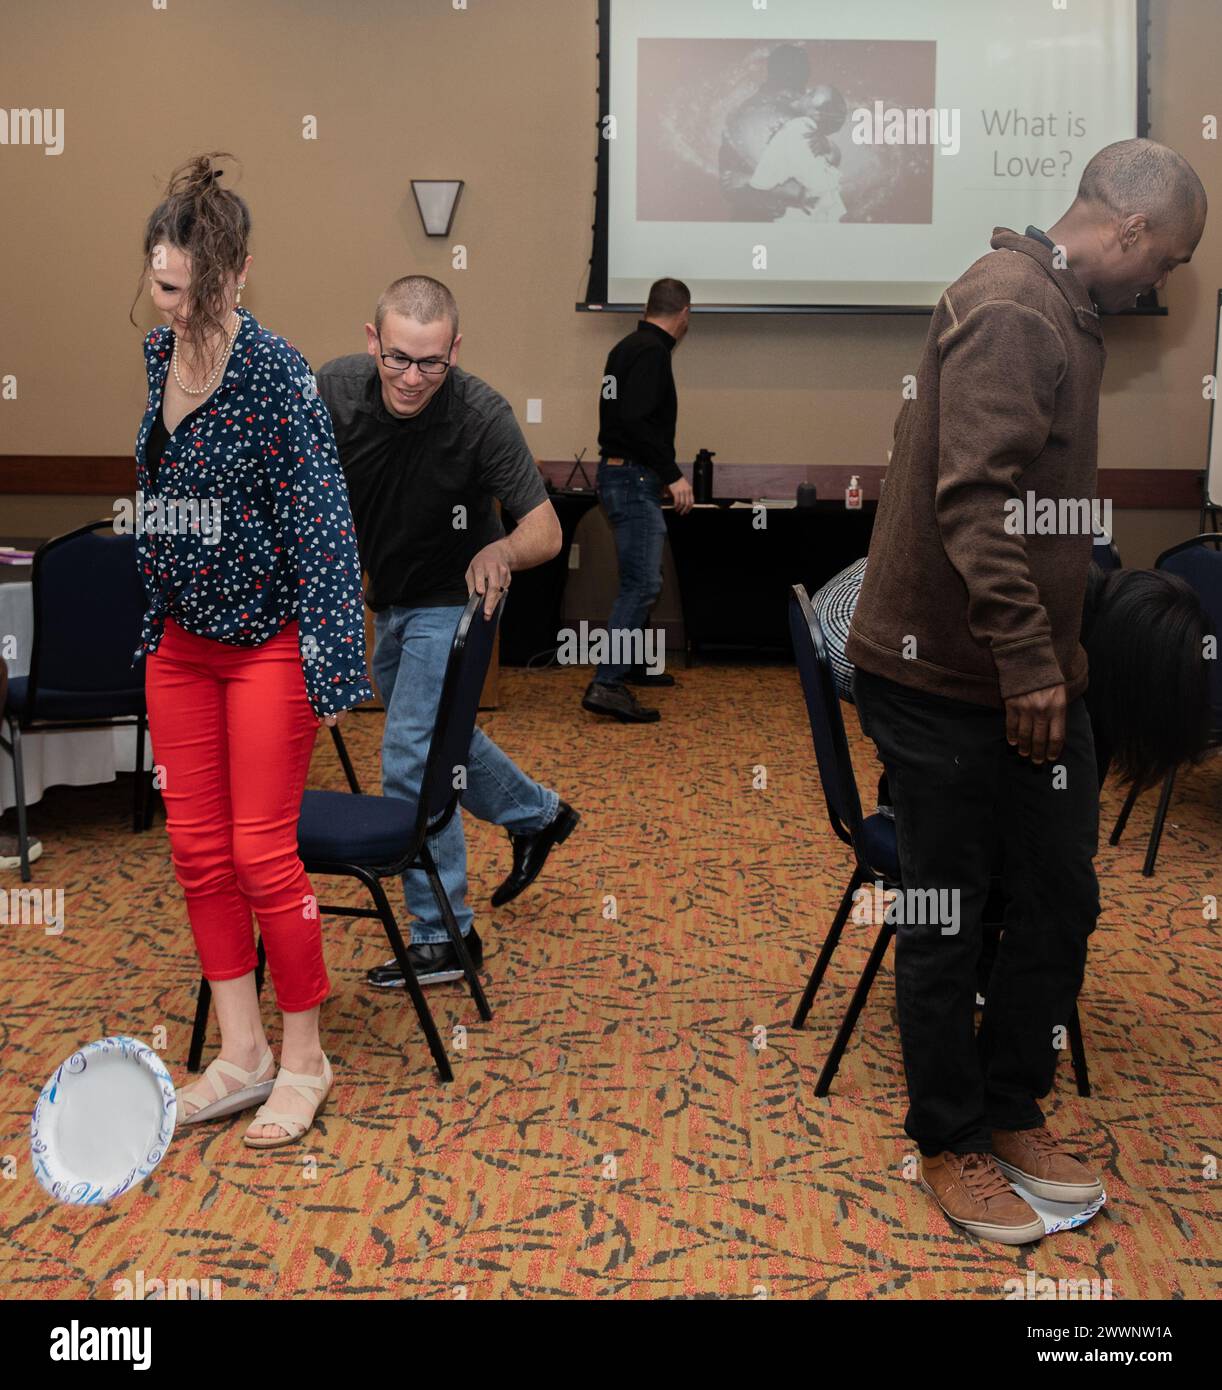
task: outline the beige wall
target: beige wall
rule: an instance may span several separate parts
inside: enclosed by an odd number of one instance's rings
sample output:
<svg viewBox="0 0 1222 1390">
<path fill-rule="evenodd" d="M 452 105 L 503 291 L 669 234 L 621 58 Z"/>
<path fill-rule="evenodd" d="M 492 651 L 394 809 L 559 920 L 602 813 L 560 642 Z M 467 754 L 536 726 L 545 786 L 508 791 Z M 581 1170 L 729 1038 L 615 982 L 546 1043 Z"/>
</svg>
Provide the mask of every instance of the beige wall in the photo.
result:
<svg viewBox="0 0 1222 1390">
<path fill-rule="evenodd" d="M 145 398 L 139 333 L 125 317 L 138 278 L 141 223 L 158 198 L 155 180 L 190 152 L 227 147 L 240 155 L 255 224 L 248 304 L 264 322 L 296 343 L 313 363 L 364 347 L 361 327 L 387 281 L 412 270 L 435 274 L 453 286 L 463 312 L 463 362 L 507 395 L 524 423 L 527 396 L 544 399 L 544 423 L 523 427 L 538 458 L 560 458 L 597 444 L 597 383 L 606 351 L 632 320 L 574 313 L 585 286 L 591 239 L 596 115 L 595 0 L 474 0 L 460 13 L 446 0 L 170 0 L 161 12 L 148 0 L 60 0 L 56 5 L 7 5 L 0 26 L 0 96 L 7 105 L 65 107 L 66 151 L 53 158 L 32 147 L 0 146 L 0 323 L 0 372 L 18 375 L 18 400 L 0 403 L 0 453 L 124 454 L 131 449 Z M 681 396 L 678 447 L 681 460 L 708 446 L 730 462 L 882 464 L 904 373 L 913 367 L 928 323 L 923 317 L 700 317 L 674 363 Z M 1213 355 L 1213 303 L 1222 278 L 1222 153 L 1202 136 L 1202 117 L 1221 113 L 1222 9 L 1216 0 L 1153 0 L 1151 133 L 1187 154 L 1210 190 L 1215 218 L 1193 263 L 1171 277 L 1169 319 L 1109 323 L 1101 466 L 1202 468 L 1208 420 L 1200 383 Z M 425 238 L 409 190 L 411 177 L 463 177 L 467 184 L 450 241 Z M 1187 513 L 1118 520 L 1118 532 L 1144 538 L 1132 563 L 1151 559 L 1161 531 L 1177 537 L 1195 525 Z M 1 498 L 5 531 L 72 512 L 75 501 Z M 468 247 L 469 270 L 452 271 L 448 247 L 456 241 Z M 301 139 L 304 116 L 317 116 L 319 140 Z M 141 331 L 155 321 L 142 304 Z"/>
</svg>

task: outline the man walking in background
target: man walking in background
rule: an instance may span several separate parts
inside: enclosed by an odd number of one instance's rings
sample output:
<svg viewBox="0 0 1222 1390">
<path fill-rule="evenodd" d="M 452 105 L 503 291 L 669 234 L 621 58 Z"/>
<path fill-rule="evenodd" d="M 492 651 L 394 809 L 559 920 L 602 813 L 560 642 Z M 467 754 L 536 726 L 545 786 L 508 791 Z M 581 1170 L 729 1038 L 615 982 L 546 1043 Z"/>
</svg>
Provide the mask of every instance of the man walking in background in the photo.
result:
<svg viewBox="0 0 1222 1390">
<path fill-rule="evenodd" d="M 1181 155 L 1146 139 L 1110 144 L 1088 162 L 1074 203 L 1050 231 L 996 229 L 988 253 L 945 292 L 936 309 L 918 371 L 915 398 L 904 402 L 846 650 L 862 725 L 879 748 L 893 800 L 903 889 L 959 902 L 954 921 L 897 924 L 895 989 L 910 1106 L 904 1128 L 920 1149 L 923 1182 L 950 1219 L 983 1238 L 1017 1245 L 1043 1236 L 1043 1221 L 1007 1180 L 1046 1200 L 1084 1205 L 1103 1192 L 1099 1177 L 1049 1133 L 1038 1101 L 1049 1093 L 1073 1016 L 1100 901 L 1092 859 L 1097 849 L 1098 777 L 1090 723 L 1082 697 L 1089 674 L 1079 635 L 1092 540 L 1090 532 L 1050 535 L 1014 524 L 1014 503 L 1027 496 L 1088 505 L 1095 496 L 1099 391 L 1105 355 L 1098 311 L 1125 309 L 1191 257 L 1204 228 L 1207 202 L 1201 182 Z M 982 913 L 998 843 L 1004 853 L 1005 924 L 977 1039 L 973 1027 Z"/>
<path fill-rule="evenodd" d="M 512 572 L 542 564 L 560 551 L 561 530 L 537 466 L 507 402 L 485 382 L 455 366 L 460 341 L 457 304 L 447 287 L 428 276 L 398 279 L 380 296 L 373 324 L 365 324 L 369 351 L 328 362 L 317 373 L 318 388 L 331 414 L 348 490 L 362 566 L 368 573 L 367 602 L 376 614 L 375 682 L 387 712 L 382 753 L 384 796 L 417 800 L 454 634 L 470 593 L 486 594 L 484 612 L 490 616 L 511 582 Z M 506 827 L 513 846 L 513 869 L 491 898 L 495 907 L 516 897 L 537 877 L 552 847 L 569 837 L 579 815 L 554 792 L 526 776 L 477 726 L 472 739 L 460 812 L 428 843 L 474 964 L 482 964 L 482 948 L 466 898 L 466 855 L 461 810 Z M 408 959 L 422 985 L 457 979 L 462 970 L 423 870 L 412 869 L 402 877 L 407 905 L 414 917 Z M 370 985 L 403 988 L 403 976 L 393 960 L 368 972 Z M 518 524 L 507 538 L 495 509 L 497 500 Z"/>
<path fill-rule="evenodd" d="M 691 295 L 686 286 L 676 279 L 661 279 L 652 285 L 643 320 L 611 350 L 606 362 L 600 399 L 600 461 L 597 477 L 598 496 L 615 535 L 619 572 L 619 591 L 608 622 L 609 633 L 642 634 L 649 612 L 661 589 L 663 551 L 666 533 L 661 500 L 668 489 L 677 513 L 686 514 L 693 505 L 692 489 L 675 462 L 677 399 L 670 355 L 689 329 Z M 584 709 L 625 722 L 655 722 L 659 711 L 641 706 L 627 684 L 673 685 L 673 677 L 663 673 L 651 675 L 625 664 L 599 665 L 582 701 Z"/>
</svg>

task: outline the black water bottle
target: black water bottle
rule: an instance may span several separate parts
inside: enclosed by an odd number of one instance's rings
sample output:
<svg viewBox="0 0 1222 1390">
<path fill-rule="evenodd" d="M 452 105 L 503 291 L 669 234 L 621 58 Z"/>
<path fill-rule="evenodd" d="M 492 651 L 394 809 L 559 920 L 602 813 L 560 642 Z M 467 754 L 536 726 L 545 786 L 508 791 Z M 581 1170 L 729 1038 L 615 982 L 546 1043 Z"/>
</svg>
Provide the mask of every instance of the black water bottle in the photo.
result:
<svg viewBox="0 0 1222 1390">
<path fill-rule="evenodd" d="M 693 491 L 695 503 L 709 504 L 713 502 L 713 461 L 715 453 L 706 449 L 700 449 L 694 462 L 693 475 Z"/>
</svg>

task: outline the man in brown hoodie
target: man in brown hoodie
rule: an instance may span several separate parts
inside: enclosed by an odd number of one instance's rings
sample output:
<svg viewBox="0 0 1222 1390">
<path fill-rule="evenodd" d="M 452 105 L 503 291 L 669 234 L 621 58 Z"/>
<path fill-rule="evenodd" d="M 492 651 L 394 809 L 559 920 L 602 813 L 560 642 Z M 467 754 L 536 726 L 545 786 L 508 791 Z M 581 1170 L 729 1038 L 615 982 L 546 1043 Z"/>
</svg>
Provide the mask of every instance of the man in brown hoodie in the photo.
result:
<svg viewBox="0 0 1222 1390">
<path fill-rule="evenodd" d="M 1190 258 L 1204 228 L 1207 201 L 1200 180 L 1182 156 L 1149 140 L 1129 140 L 1103 148 L 1086 166 L 1074 203 L 1050 231 L 996 229 L 988 253 L 947 289 L 936 308 L 911 398 L 900 412 L 862 589 L 846 647 L 862 726 L 879 747 L 893 798 L 905 901 L 954 905 L 933 922 L 920 912 L 898 914 L 896 957 L 897 1004 L 910 1105 L 904 1128 L 920 1149 L 923 1181 L 949 1218 L 986 1239 L 1018 1244 L 1043 1236 L 1043 1222 L 1006 1179 L 1050 1200 L 1084 1204 L 1102 1191 L 1098 1177 L 1050 1136 L 1037 1100 L 1048 1094 L 1076 1003 L 1099 904 L 1093 858 L 1097 848 L 1098 786 L 1090 723 L 1081 698 L 1089 673 L 1079 638 L 1096 484 L 1098 398 L 1105 357 L 1099 312 L 1126 308 Z M 978 1041 L 973 1024 L 981 911 L 999 854 L 1008 906 Z"/>
</svg>

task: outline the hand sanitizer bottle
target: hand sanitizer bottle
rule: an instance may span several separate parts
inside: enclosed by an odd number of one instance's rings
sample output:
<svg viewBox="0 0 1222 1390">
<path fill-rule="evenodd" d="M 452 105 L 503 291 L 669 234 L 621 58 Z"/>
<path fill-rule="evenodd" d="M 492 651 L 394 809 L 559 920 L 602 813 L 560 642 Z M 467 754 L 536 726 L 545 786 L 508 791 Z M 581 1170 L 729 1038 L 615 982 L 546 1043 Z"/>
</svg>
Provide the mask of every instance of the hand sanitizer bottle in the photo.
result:
<svg viewBox="0 0 1222 1390">
<path fill-rule="evenodd" d="M 845 504 L 847 509 L 861 509 L 863 491 L 859 483 L 858 475 L 852 475 L 845 496 Z"/>
</svg>

